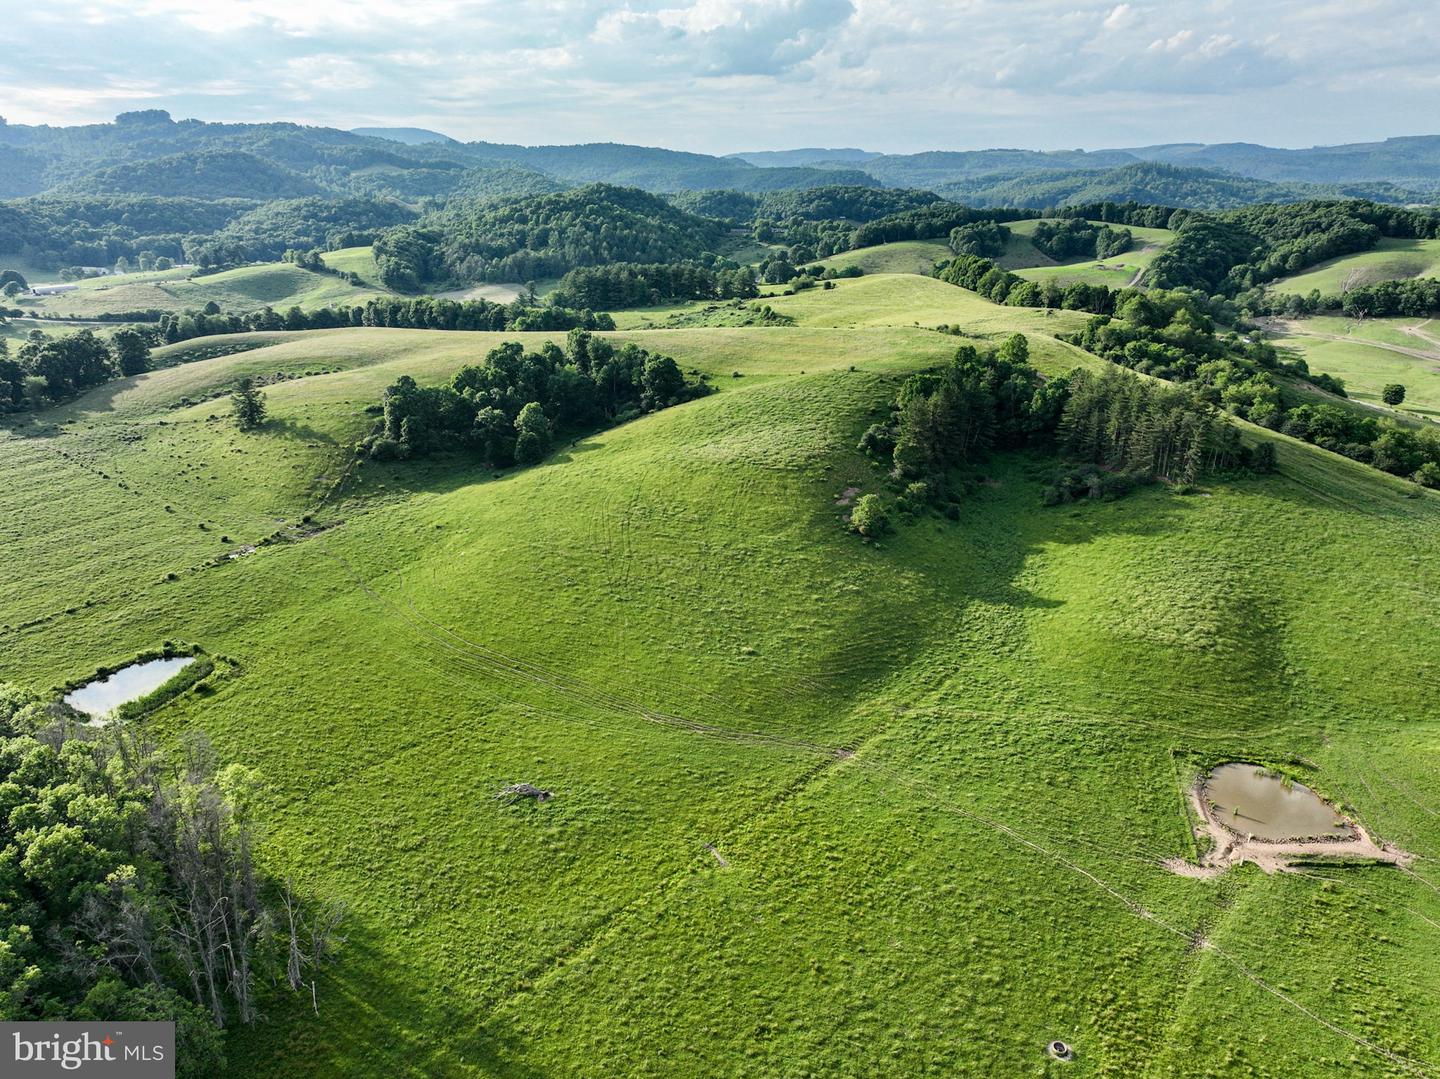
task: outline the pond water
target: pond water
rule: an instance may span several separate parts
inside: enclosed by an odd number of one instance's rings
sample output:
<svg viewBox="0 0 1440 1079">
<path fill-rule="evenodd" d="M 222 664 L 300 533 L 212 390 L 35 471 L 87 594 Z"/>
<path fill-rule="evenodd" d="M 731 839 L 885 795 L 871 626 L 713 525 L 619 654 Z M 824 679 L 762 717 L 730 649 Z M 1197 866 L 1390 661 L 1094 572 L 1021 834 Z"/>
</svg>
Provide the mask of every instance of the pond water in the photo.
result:
<svg viewBox="0 0 1440 1079">
<path fill-rule="evenodd" d="M 103 717 L 120 705 L 139 698 L 153 691 L 195 660 L 193 656 L 180 656 L 131 664 L 102 679 L 93 681 L 67 694 L 64 699 L 66 704 L 95 718 Z"/>
<path fill-rule="evenodd" d="M 1233 763 L 1217 767 L 1205 781 L 1201 795 L 1215 806 L 1214 812 L 1217 820 L 1235 832 L 1266 840 L 1286 840 L 1312 838 L 1353 838 L 1356 834 L 1352 826 L 1310 788 L 1295 782 L 1286 783 L 1278 776 L 1252 764 Z"/>
</svg>

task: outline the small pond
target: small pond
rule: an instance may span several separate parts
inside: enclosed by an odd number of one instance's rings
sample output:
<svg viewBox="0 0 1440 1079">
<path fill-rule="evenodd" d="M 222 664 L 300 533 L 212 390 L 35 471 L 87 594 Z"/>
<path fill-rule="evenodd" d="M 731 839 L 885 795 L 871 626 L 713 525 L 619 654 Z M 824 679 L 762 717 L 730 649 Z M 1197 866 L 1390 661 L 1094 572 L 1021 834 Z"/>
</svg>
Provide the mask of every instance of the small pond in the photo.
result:
<svg viewBox="0 0 1440 1079">
<path fill-rule="evenodd" d="M 1273 841 L 1313 838 L 1350 839 L 1357 835 L 1353 827 L 1311 789 L 1299 783 L 1290 782 L 1253 764 L 1232 763 L 1217 767 L 1205 780 L 1201 794 L 1212 806 L 1216 820 L 1235 832 Z"/>
<path fill-rule="evenodd" d="M 182 669 L 195 661 L 193 656 L 178 656 L 131 664 L 118 670 L 107 677 L 90 682 L 66 695 L 64 699 L 66 704 L 97 719 L 106 716 L 118 706 L 142 697 L 160 687 Z"/>
</svg>

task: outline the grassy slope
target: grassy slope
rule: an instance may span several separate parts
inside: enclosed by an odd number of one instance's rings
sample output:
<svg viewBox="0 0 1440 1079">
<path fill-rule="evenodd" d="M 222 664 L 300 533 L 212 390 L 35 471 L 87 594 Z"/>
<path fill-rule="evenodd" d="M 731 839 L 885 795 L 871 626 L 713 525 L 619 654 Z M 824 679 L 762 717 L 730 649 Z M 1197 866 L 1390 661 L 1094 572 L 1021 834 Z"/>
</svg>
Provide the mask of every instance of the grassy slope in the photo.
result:
<svg viewBox="0 0 1440 1079">
<path fill-rule="evenodd" d="M 231 1038 L 238 1073 L 252 1075 L 1048 1074 L 1040 1048 L 1053 1036 L 1078 1046 L 1066 1075 L 1375 1075 L 1385 1059 L 1306 1018 L 1247 975 L 1356 1036 L 1419 1058 L 1440 1059 L 1439 916 L 1433 873 L 1347 872 L 1330 881 L 1239 872 L 1213 883 L 1176 879 L 1155 863 L 1187 849 L 1173 754 L 1304 755 L 1320 765 L 1313 784 L 1352 803 L 1380 836 L 1437 856 L 1436 779 L 1437 502 L 1354 464 L 1279 437 L 1281 473 L 1186 499 L 1151 490 L 1120 502 L 1047 511 L 1025 458 L 998 459 L 959 523 L 925 519 L 872 548 L 841 531 L 836 493 L 879 480 L 851 447 L 908 371 L 946 356 L 956 342 L 908 323 L 962 319 L 978 333 L 1045 326 L 935 282 L 875 277 L 783 300 L 800 327 L 642 332 L 633 338 L 724 377 L 719 394 L 582 441 L 540 467 L 495 480 L 460 461 L 367 466 L 321 507 L 380 388 L 401 372 L 437 382 L 499 337 L 414 331 L 338 331 L 266 337 L 271 347 L 158 372 L 96 392 L 26 437 L 0 438 L 0 508 L 12 567 L 0 588 L 0 676 L 43 686 L 177 635 L 239 658 L 244 672 L 206 702 L 181 701 L 154 719 L 162 735 L 197 726 L 268 778 L 266 861 L 354 909 L 345 959 L 322 988 L 320 1016 L 277 1002 L 275 1025 Z M 172 409 L 256 370 L 335 370 L 271 387 L 271 427 L 243 438 L 204 404 Z M 310 509 L 339 528 L 211 569 L 191 570 L 221 549 L 220 531 L 248 543 Z M 559 792 L 546 807 L 500 809 L 490 794 L 523 779 Z M 1054 371 L 1077 357 L 1037 338 L 1039 361 Z"/>
<path fill-rule="evenodd" d="M 1307 295 L 1313 290 L 1318 290 L 1324 295 L 1338 294 L 1353 288 L 1386 280 L 1396 280 L 1424 276 L 1440 276 L 1440 240 L 1381 239 L 1373 250 L 1325 261 L 1301 274 L 1280 279 L 1270 286 L 1271 290 L 1281 293 Z"/>
<path fill-rule="evenodd" d="M 386 291 L 382 289 L 356 287 L 333 275 L 313 273 L 283 262 L 243 267 L 221 273 L 189 278 L 186 271 L 153 272 L 88 279 L 75 291 L 44 297 L 20 298 L 16 305 L 26 310 L 82 319 L 110 313 L 156 309 L 170 312 L 201 308 L 213 299 L 225 312 L 243 312 L 269 305 L 281 310 L 296 305 L 306 309 L 341 304 L 357 304 Z"/>
<path fill-rule="evenodd" d="M 1382 407 L 1381 392 L 1386 383 L 1400 383 L 1408 389 L 1402 411 L 1440 420 L 1440 325 L 1430 320 L 1407 318 L 1358 321 L 1335 317 L 1321 317 L 1285 322 L 1285 331 L 1274 340 L 1278 346 L 1293 350 L 1304 359 L 1312 371 L 1331 374 L 1344 380 L 1347 394 L 1355 400 Z"/>
<path fill-rule="evenodd" d="M 327 267 L 347 273 L 356 273 L 367 286 L 378 289 L 382 287 L 379 281 L 379 274 L 372 248 L 366 246 L 341 249 L 323 253 L 322 258 Z"/>
<path fill-rule="evenodd" d="M 1037 250 L 1029 241 L 1037 221 L 1020 221 L 1006 225 L 1013 231 L 1009 247 L 999 264 L 1030 280 L 1058 279 L 1067 283 L 1077 281 L 1119 288 L 1129 286 L 1139 272 L 1147 268 L 1162 248 L 1174 236 L 1170 230 L 1138 227 L 1129 227 L 1136 242 L 1131 251 L 1103 261 L 1087 260 L 1058 264 Z"/>
<path fill-rule="evenodd" d="M 936 261 L 952 257 L 948 245 L 941 241 L 901 241 L 838 253 L 811 264 L 837 269 L 859 266 L 866 274 L 884 274 L 903 273 L 931 276 Z"/>
</svg>

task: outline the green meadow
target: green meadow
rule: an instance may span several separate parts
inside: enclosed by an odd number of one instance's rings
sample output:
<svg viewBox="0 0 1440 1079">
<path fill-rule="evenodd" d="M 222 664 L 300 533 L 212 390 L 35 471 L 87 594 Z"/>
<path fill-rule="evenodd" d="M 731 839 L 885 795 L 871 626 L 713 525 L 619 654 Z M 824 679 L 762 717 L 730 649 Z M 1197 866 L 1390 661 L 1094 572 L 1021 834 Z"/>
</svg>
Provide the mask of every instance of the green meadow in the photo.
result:
<svg viewBox="0 0 1440 1079">
<path fill-rule="evenodd" d="M 214 301 L 226 312 L 245 312 L 268 306 L 283 310 L 295 305 L 307 310 L 327 306 L 363 304 L 368 298 L 389 293 L 376 285 L 358 287 L 337 276 L 311 272 L 288 263 L 278 262 L 241 267 L 219 273 L 190 277 L 188 271 L 158 271 L 93 278 L 75 282 L 79 287 L 73 291 L 42 297 L 20 296 L 12 303 L 25 311 L 82 319 L 108 314 L 153 310 L 173 312 L 201 308 Z"/>
<path fill-rule="evenodd" d="M 767 300 L 792 326 L 628 329 L 613 333 L 710 375 L 719 392 L 560 447 L 539 467 L 495 474 L 460 456 L 362 465 L 351 452 L 384 388 L 402 374 L 436 385 L 507 337 L 538 346 L 550 336 L 355 329 L 217 339 L 249 350 L 186 362 L 205 341 L 158 351 L 159 368 L 0 430 L 0 678 L 43 690 L 171 639 L 195 642 L 236 663 L 211 696 L 182 696 L 143 721 L 162 743 L 203 729 L 223 759 L 261 772 L 264 868 L 350 908 L 347 943 L 319 987 L 319 1014 L 286 993 L 266 1002 L 269 1022 L 226 1035 L 233 1073 L 250 1076 L 1410 1076 L 1440 1068 L 1440 704 L 1440 497 L 1275 433 L 1279 472 L 1181 494 L 1156 486 L 1119 501 L 1043 507 L 1050 462 L 1022 453 L 991 458 L 956 520 L 919 516 L 876 544 L 845 530 L 845 492 L 881 490 L 885 477 L 855 446 L 911 373 L 946 361 L 957 346 L 1024 331 L 1042 372 L 1101 362 L 1053 338 L 1086 316 L 999 307 L 937 280 L 880 273 Z M 1418 859 L 1408 868 L 1344 868 L 1268 876 L 1249 865 L 1208 881 L 1175 876 L 1161 861 L 1194 854 L 1182 794 L 1199 769 L 1228 759 L 1277 762 Z M 275 375 L 263 429 L 238 432 L 224 397 L 241 376 Z M 549 803 L 503 806 L 493 795 L 519 781 L 556 792 Z M 1071 1063 L 1044 1055 L 1055 1037 L 1075 1046 Z"/>
<path fill-rule="evenodd" d="M 382 289 L 379 279 L 379 274 L 372 248 L 367 246 L 340 249 L 322 253 L 322 260 L 328 268 L 344 273 L 355 273 L 367 287 Z"/>
<path fill-rule="evenodd" d="M 1440 276 L 1440 240 L 1381 238 L 1374 249 L 1325 261 L 1307 269 L 1304 273 L 1280 279 L 1269 285 L 1272 292 L 1306 295 L 1316 289 L 1324 296 L 1342 294 L 1352 289 L 1388 280 Z"/>
<path fill-rule="evenodd" d="M 1398 383 L 1406 387 L 1406 397 L 1398 411 L 1440 420 L 1440 325 L 1426 319 L 1406 318 L 1355 320 L 1338 317 L 1316 317 L 1282 322 L 1274 343 L 1304 359 L 1311 370 L 1336 376 L 1344 380 L 1348 397 L 1382 408 L 1381 393 L 1386 384 Z"/>
<path fill-rule="evenodd" d="M 1007 252 L 997 261 L 1000 265 L 1029 280 L 1041 281 L 1054 279 L 1067 283 L 1075 282 L 1119 288 L 1132 286 L 1174 234 L 1166 229 L 1127 226 L 1134 237 L 1134 244 L 1131 250 L 1106 260 L 1087 260 L 1057 263 L 1035 248 L 1029 239 L 1038 221 L 1009 222 L 1012 234 Z"/>
<path fill-rule="evenodd" d="M 846 269 L 857 265 L 865 274 L 902 273 L 929 276 L 933 273 L 935 262 L 953 257 L 947 242 L 923 240 L 919 241 L 901 241 L 852 250 L 835 254 L 811 264 L 836 269 Z"/>
</svg>

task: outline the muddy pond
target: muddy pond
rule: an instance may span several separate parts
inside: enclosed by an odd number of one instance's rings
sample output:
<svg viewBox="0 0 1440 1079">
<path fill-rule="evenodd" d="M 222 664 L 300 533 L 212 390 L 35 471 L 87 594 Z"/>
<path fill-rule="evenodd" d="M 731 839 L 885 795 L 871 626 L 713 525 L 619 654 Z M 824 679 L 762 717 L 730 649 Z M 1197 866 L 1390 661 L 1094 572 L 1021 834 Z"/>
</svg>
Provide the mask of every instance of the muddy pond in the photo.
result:
<svg viewBox="0 0 1440 1079">
<path fill-rule="evenodd" d="M 67 694 L 64 699 L 65 703 L 95 719 L 102 719 L 119 706 L 142 697 L 158 688 L 185 667 L 194 662 L 194 656 L 178 656 L 131 664 L 116 671 L 107 677 L 90 682 Z"/>
<path fill-rule="evenodd" d="M 1201 794 L 1212 806 L 1214 819 L 1236 833 L 1268 841 L 1307 839 L 1351 839 L 1357 837 L 1354 828 L 1333 808 L 1311 789 L 1299 783 L 1288 781 L 1253 764 L 1233 763 L 1217 767 L 1205 780 Z"/>
</svg>

